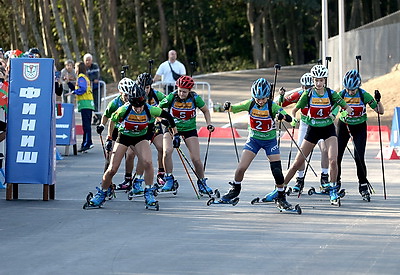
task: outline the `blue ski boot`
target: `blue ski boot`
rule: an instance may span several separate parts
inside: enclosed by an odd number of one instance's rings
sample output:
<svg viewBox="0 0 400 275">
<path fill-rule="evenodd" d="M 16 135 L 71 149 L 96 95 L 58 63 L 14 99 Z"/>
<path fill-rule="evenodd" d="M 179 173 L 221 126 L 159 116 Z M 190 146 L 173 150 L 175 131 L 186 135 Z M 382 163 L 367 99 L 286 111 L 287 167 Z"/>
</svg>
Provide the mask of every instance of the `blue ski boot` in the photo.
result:
<svg viewBox="0 0 400 275">
<path fill-rule="evenodd" d="M 302 193 L 304 186 L 304 177 L 300 178 L 302 177 L 297 177 L 296 179 L 296 183 L 294 187 L 293 188 L 293 192 L 296 193 Z"/>
<path fill-rule="evenodd" d="M 146 207 L 146 209 L 153 209 L 157 211 L 159 210 L 159 205 L 157 200 L 155 200 L 155 196 L 154 196 L 156 191 L 156 187 L 153 186 L 152 188 L 145 188 L 144 191 L 144 196 Z"/>
<path fill-rule="evenodd" d="M 203 179 L 197 181 L 198 187 L 200 194 L 212 195 L 213 194 L 213 190 L 206 184 L 207 178 L 203 178 Z"/>
<path fill-rule="evenodd" d="M 175 182 L 173 175 L 168 175 L 170 176 L 165 175 L 164 178 L 164 182 L 165 182 L 161 190 L 163 192 L 173 191 L 174 187 L 174 180 Z"/>
<path fill-rule="evenodd" d="M 328 194 L 330 193 L 330 184 L 329 182 L 327 183 L 321 184 L 320 189 L 321 193 Z"/>
<path fill-rule="evenodd" d="M 235 198 L 239 196 L 241 189 L 241 184 L 235 184 L 231 182 L 228 183 L 232 186 L 231 187 L 228 191 L 224 196 L 222 196 L 220 200 L 224 202 L 230 202 Z"/>
<path fill-rule="evenodd" d="M 90 201 L 90 206 L 101 206 L 104 202 L 106 198 L 107 194 L 107 191 L 103 191 L 98 187 L 96 187 L 97 191 L 98 191 L 95 195 Z"/>
<path fill-rule="evenodd" d="M 279 190 L 275 189 L 273 191 L 269 193 L 263 198 L 262 199 L 261 201 L 264 202 L 273 202 L 278 196 L 278 191 Z"/>
<path fill-rule="evenodd" d="M 332 204 L 334 204 L 338 202 L 338 199 L 339 197 L 337 193 L 337 187 L 336 185 L 334 186 L 330 186 L 329 189 L 330 200 Z"/>
<path fill-rule="evenodd" d="M 143 194 L 144 190 L 142 186 L 142 184 L 144 181 L 144 179 L 135 178 L 132 185 L 132 190 L 130 192 L 134 195 L 136 195 Z"/>
</svg>

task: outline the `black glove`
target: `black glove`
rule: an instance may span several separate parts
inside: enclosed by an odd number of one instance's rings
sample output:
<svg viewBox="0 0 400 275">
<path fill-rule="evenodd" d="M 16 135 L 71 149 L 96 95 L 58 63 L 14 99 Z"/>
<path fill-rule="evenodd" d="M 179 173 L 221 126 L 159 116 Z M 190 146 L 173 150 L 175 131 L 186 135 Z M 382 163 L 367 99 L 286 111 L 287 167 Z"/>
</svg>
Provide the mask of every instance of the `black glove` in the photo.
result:
<svg viewBox="0 0 400 275">
<path fill-rule="evenodd" d="M 375 100 L 379 103 L 381 99 L 381 95 L 379 91 L 377 90 L 375 90 Z"/>
<path fill-rule="evenodd" d="M 290 122 L 288 123 L 292 122 L 292 117 L 288 114 L 286 114 L 285 117 L 285 121 Z"/>
<path fill-rule="evenodd" d="M 96 128 L 96 132 L 100 135 L 101 135 L 104 129 L 104 125 L 102 124 L 98 125 Z"/>
<path fill-rule="evenodd" d="M 277 120 L 280 121 L 284 118 L 284 115 L 280 113 L 277 115 Z"/>
<path fill-rule="evenodd" d="M 111 150 L 112 152 L 113 142 L 112 144 L 113 141 L 109 139 L 106 141 L 106 144 L 105 148 L 106 146 L 106 151 L 110 152 Z"/>
<path fill-rule="evenodd" d="M 162 124 L 167 127 L 169 126 L 169 121 L 166 119 L 162 119 L 161 121 L 161 125 Z"/>
<path fill-rule="evenodd" d="M 224 108 L 224 110 L 229 110 L 229 109 L 231 106 L 231 102 L 227 101 L 226 101 L 223 106 Z"/>
<path fill-rule="evenodd" d="M 70 90 L 73 91 L 75 90 L 75 85 L 70 82 L 67 82 L 67 84 Z"/>
<path fill-rule="evenodd" d="M 175 134 L 173 138 L 173 146 L 174 148 L 178 148 L 180 147 L 180 143 L 181 141 L 180 136 L 179 134 Z"/>
</svg>

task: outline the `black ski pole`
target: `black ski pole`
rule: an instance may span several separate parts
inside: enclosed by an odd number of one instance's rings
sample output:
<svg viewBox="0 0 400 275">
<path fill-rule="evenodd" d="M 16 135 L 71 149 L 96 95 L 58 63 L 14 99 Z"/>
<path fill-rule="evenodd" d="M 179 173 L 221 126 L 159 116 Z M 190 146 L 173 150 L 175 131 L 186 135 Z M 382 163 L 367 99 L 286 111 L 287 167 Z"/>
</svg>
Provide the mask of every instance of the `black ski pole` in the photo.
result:
<svg viewBox="0 0 400 275">
<path fill-rule="evenodd" d="M 147 61 L 149 62 L 148 63 L 149 67 L 148 66 L 150 77 L 152 74 L 152 69 L 154 62 L 154 61 L 155 60 L 151 59 Z"/>
<path fill-rule="evenodd" d="M 193 61 L 191 63 L 190 61 L 191 71 L 190 77 L 191 75 L 191 78 L 196 70 L 197 66 L 197 62 Z"/>
<path fill-rule="evenodd" d="M 310 167 L 310 168 L 313 172 L 316 177 L 317 177 L 317 175 L 315 171 L 312 167 L 307 158 L 297 143 L 294 139 L 290 132 L 288 131 L 287 127 L 283 124 L 282 124 L 286 131 L 290 137 L 293 143 L 294 143 L 298 150 L 301 154 L 307 163 Z"/>
<path fill-rule="evenodd" d="M 233 129 L 233 127 L 231 117 L 229 109 L 227 112 L 228 112 L 228 116 L 231 130 L 233 140 L 236 154 L 238 163 L 239 163 L 239 155 L 238 153 L 236 141 Z"/>
<path fill-rule="evenodd" d="M 205 158 L 203 166 L 204 173 L 205 172 L 208 155 L 209 145 L 210 143 L 211 133 L 209 130 L 209 134 L 207 143 L 207 147 L 206 151 Z"/>
<path fill-rule="evenodd" d="M 274 67 L 275 73 L 274 71 L 274 76 L 273 89 L 271 94 L 270 95 L 270 100 L 272 101 L 274 97 L 276 85 L 277 79 L 278 70 L 282 69 L 280 64 L 275 64 Z M 278 136 L 278 147 L 280 146 L 280 142 L 281 128 L 281 124 L 282 122 L 280 120 L 279 124 L 278 129 L 279 127 Z"/>
<path fill-rule="evenodd" d="M 121 75 L 121 79 L 122 79 L 126 77 L 126 73 L 129 68 L 129 65 L 124 65 L 123 67 L 122 65 Z"/>
<path fill-rule="evenodd" d="M 361 55 L 358 55 L 354 58 L 356 58 L 356 63 L 357 71 L 360 73 L 359 61 L 361 60 Z"/>
<path fill-rule="evenodd" d="M 329 62 L 331 62 L 332 58 L 330 56 L 326 56 L 325 58 L 326 62 L 326 68 L 329 69 Z M 326 86 L 328 86 L 328 80 L 326 80 Z"/>
<path fill-rule="evenodd" d="M 381 164 L 383 180 L 384 198 L 386 201 L 386 189 L 385 182 L 384 167 L 383 156 L 382 141 L 381 126 L 380 119 L 379 106 L 378 108 L 378 113 L 377 111 L 378 116 L 378 120 L 379 138 L 380 144 L 381 160 Z M 375 98 L 378 98 L 378 96 L 376 95 L 380 95 L 378 90 L 375 90 Z M 379 105 L 379 100 L 378 103 Z"/>
</svg>

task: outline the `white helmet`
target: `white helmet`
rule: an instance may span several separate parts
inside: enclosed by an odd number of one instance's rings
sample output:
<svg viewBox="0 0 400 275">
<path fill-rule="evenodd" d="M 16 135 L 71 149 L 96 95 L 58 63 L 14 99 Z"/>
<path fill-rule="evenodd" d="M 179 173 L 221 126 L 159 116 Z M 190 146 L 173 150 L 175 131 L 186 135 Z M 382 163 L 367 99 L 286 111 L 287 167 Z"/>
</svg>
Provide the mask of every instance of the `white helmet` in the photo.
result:
<svg viewBox="0 0 400 275">
<path fill-rule="evenodd" d="M 300 82 L 302 86 L 309 87 L 313 86 L 313 75 L 310 73 L 306 73 L 301 77 Z"/>
<path fill-rule="evenodd" d="M 323 65 L 316 65 L 312 67 L 311 71 L 310 71 L 313 78 L 327 78 L 328 76 L 328 69 Z"/>
<path fill-rule="evenodd" d="M 118 84 L 118 88 L 119 92 L 126 94 L 130 94 L 129 93 L 133 88 L 135 84 L 135 83 L 132 79 L 128 78 L 124 77 L 126 78 L 121 79 L 119 83 Z"/>
</svg>

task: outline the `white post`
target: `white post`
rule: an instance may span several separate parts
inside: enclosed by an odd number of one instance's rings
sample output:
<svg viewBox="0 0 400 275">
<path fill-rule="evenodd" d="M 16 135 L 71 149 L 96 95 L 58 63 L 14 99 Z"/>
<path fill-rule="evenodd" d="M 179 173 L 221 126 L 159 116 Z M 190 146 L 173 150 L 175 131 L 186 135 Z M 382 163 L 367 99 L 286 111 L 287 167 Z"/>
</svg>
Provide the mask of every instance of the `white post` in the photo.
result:
<svg viewBox="0 0 400 275">
<path fill-rule="evenodd" d="M 339 42 L 339 50 L 338 54 L 339 56 L 338 60 L 339 60 L 338 66 L 339 70 L 338 69 L 339 77 L 339 88 L 341 88 L 341 80 L 343 76 L 343 52 L 344 38 L 345 26 L 344 21 L 345 23 L 344 12 L 344 2 L 343 0 L 339 0 L 338 2 L 339 16 L 339 36 L 338 34 Z"/>
<path fill-rule="evenodd" d="M 321 48 L 322 46 L 321 52 L 322 56 L 319 58 L 321 58 L 324 65 L 326 66 L 326 62 L 325 57 L 327 56 L 327 52 L 328 32 L 328 5 L 327 0 L 323 0 L 321 1 L 322 11 L 322 43 Z"/>
</svg>

